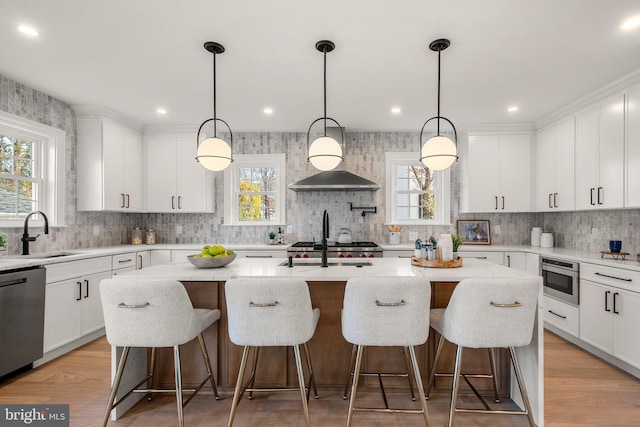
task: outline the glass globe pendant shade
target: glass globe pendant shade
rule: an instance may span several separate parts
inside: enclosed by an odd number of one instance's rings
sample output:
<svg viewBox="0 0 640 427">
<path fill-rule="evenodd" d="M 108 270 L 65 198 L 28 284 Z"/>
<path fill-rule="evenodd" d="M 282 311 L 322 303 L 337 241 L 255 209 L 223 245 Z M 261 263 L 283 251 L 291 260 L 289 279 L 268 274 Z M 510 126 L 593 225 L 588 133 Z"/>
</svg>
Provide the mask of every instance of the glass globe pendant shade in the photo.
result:
<svg viewBox="0 0 640 427">
<path fill-rule="evenodd" d="M 232 163 L 231 152 L 231 148 L 227 142 L 219 138 L 218 137 L 204 139 L 197 147 L 197 159 L 200 164 L 207 169 L 213 171 L 220 171 L 225 169 Z"/>
<path fill-rule="evenodd" d="M 455 143 L 449 138 L 444 136 L 438 135 L 427 140 L 423 145 L 421 151 L 421 156 L 420 160 L 430 169 L 435 171 L 445 169 L 451 166 L 457 159 L 457 149 Z"/>
<path fill-rule="evenodd" d="M 309 148 L 309 160 L 314 167 L 320 170 L 325 171 L 332 170 L 339 164 L 342 159 L 342 149 L 339 143 L 333 138 L 326 136 L 322 136 L 313 141 Z"/>
</svg>

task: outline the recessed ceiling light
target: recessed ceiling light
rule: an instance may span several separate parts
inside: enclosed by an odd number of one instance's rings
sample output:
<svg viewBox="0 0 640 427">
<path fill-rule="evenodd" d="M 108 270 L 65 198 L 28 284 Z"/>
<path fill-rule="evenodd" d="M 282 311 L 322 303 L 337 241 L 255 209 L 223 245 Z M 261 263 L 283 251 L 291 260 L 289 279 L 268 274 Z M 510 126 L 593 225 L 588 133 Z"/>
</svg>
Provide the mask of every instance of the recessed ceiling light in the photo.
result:
<svg viewBox="0 0 640 427">
<path fill-rule="evenodd" d="M 263 109 L 263 113 L 269 115 L 273 113 L 273 109 L 268 107 Z"/>
<path fill-rule="evenodd" d="M 167 110 L 163 108 L 157 108 L 156 111 L 157 114 L 161 115 L 165 115 L 167 114 Z"/>
<path fill-rule="evenodd" d="M 400 107 L 392 107 L 391 109 L 391 113 L 396 114 L 400 114 L 402 111 Z"/>
<path fill-rule="evenodd" d="M 507 111 L 510 112 L 517 112 L 519 109 L 520 108 L 516 105 L 508 107 Z"/>
<path fill-rule="evenodd" d="M 640 25 L 640 15 L 638 15 L 624 21 L 621 25 L 621 29 L 624 30 L 632 30 L 638 28 Z"/>
<path fill-rule="evenodd" d="M 22 33 L 29 36 L 36 37 L 39 35 L 39 34 L 38 30 L 32 27 L 25 25 L 18 25 L 18 30 Z"/>
</svg>

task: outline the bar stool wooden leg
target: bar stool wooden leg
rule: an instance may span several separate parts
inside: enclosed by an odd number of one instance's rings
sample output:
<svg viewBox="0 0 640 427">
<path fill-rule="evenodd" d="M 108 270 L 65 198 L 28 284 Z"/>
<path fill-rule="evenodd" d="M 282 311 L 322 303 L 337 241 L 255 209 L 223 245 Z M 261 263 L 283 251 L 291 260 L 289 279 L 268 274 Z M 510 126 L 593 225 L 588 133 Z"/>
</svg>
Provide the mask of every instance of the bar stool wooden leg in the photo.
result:
<svg viewBox="0 0 640 427">
<path fill-rule="evenodd" d="M 255 386 L 255 381 L 256 369 L 259 356 L 260 348 L 261 347 L 254 347 L 254 351 L 252 364 L 252 368 L 249 380 L 248 380 L 246 388 L 250 389 L 249 390 L 248 400 L 252 400 L 253 396 L 253 390 L 252 390 Z"/>
<path fill-rule="evenodd" d="M 244 348 L 235 389 L 228 423 L 228 427 L 232 427 L 235 415 L 239 401 L 243 392 L 243 387 L 244 373 L 246 366 L 247 361 L 250 348 L 249 346 L 245 346 Z"/>
<path fill-rule="evenodd" d="M 178 413 L 178 423 L 179 427 L 184 427 L 184 409 L 182 391 L 182 379 L 181 370 L 180 355 L 179 344 L 174 347 L 174 354 L 175 376 L 176 394 L 176 398 Z"/>
<path fill-rule="evenodd" d="M 209 356 L 206 347 L 203 336 L 202 334 L 198 334 L 198 339 L 200 346 L 201 351 L 205 364 L 216 400 L 220 400 L 218 393 L 217 388 L 213 374 L 213 371 L 211 365 Z"/>
</svg>

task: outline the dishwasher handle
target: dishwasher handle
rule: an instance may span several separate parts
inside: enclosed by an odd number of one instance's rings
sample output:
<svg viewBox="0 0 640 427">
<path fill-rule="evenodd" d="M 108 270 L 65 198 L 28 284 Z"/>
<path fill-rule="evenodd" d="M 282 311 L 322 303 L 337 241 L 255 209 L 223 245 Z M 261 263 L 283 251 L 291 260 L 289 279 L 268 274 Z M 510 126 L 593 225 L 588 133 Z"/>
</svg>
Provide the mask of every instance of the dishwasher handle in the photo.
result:
<svg viewBox="0 0 640 427">
<path fill-rule="evenodd" d="M 13 286 L 16 285 L 23 284 L 27 282 L 27 278 L 22 278 L 16 279 L 12 279 L 0 282 L 0 288 L 3 287 Z"/>
</svg>

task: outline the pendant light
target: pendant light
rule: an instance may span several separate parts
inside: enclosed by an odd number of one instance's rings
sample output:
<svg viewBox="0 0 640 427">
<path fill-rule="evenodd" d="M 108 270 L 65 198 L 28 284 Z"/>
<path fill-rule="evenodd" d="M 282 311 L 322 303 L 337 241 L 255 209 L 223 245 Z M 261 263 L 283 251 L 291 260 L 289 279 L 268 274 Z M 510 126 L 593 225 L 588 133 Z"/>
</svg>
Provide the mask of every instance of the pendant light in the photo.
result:
<svg viewBox="0 0 640 427">
<path fill-rule="evenodd" d="M 438 81 L 437 104 L 437 115 L 431 118 L 425 122 L 420 133 L 420 143 L 422 143 L 424 130 L 427 124 L 432 120 L 437 120 L 437 130 L 436 135 L 427 140 L 423 145 L 421 151 L 420 161 L 431 170 L 442 170 L 448 168 L 458 159 L 457 154 L 457 135 L 456 128 L 450 120 L 440 115 L 440 59 L 441 51 L 449 47 L 450 43 L 449 39 L 439 39 L 429 43 L 430 50 L 438 52 Z M 440 123 L 441 119 L 452 125 L 454 140 L 440 133 Z"/>
<path fill-rule="evenodd" d="M 216 113 L 216 55 L 225 52 L 224 46 L 216 42 L 206 42 L 203 47 L 209 52 L 213 54 L 213 118 L 207 119 L 200 125 L 197 135 L 197 153 L 196 160 L 204 167 L 209 170 L 216 171 L 220 171 L 225 169 L 233 162 L 232 153 L 233 136 L 230 127 L 224 120 L 217 118 Z M 229 131 L 230 137 L 230 144 L 223 140 L 217 137 L 217 122 L 223 123 Z M 213 122 L 213 137 L 208 137 L 200 143 L 200 134 L 203 127 L 209 122 Z"/>
<path fill-rule="evenodd" d="M 343 159 L 344 135 L 342 128 L 337 121 L 331 118 L 327 117 L 326 108 L 327 101 L 326 86 L 326 58 L 327 54 L 335 49 L 335 44 L 327 40 L 321 40 L 316 43 L 316 49 L 324 54 L 324 116 L 313 121 L 309 128 L 307 135 L 308 161 L 319 170 L 326 171 L 334 169 Z M 311 128 L 320 120 L 323 120 L 324 131 L 322 136 L 315 140 L 309 146 Z M 333 138 L 327 135 L 327 122 L 328 120 L 336 124 L 341 131 L 341 144 Z"/>
</svg>

